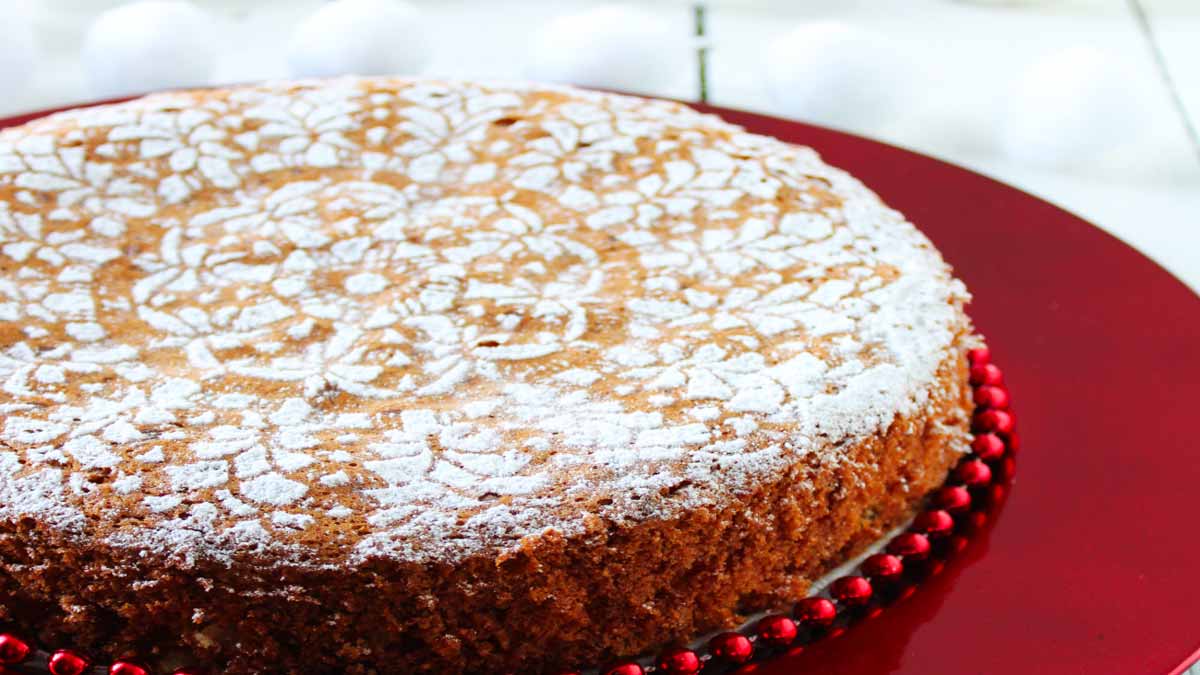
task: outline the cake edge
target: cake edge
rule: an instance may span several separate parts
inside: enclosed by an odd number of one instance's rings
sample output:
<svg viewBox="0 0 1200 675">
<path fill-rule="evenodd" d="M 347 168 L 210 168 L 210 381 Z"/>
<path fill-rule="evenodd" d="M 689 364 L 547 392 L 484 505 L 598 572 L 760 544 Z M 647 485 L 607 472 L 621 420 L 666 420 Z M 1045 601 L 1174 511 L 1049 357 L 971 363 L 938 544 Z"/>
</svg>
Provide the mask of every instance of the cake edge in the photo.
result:
<svg viewBox="0 0 1200 675">
<path fill-rule="evenodd" d="M 699 508 L 675 518 L 619 526 L 595 517 L 583 535 L 565 537 L 553 532 L 526 538 L 516 550 L 499 551 L 451 564 L 378 559 L 341 571 L 274 564 L 228 567 L 199 560 L 191 566 L 164 567 L 153 553 L 138 557 L 99 542 L 82 549 L 31 519 L 0 522 L 0 595 L 15 600 L 0 607 L 0 621 L 37 626 L 43 643 L 65 643 L 114 658 L 135 653 L 165 670 L 191 663 L 221 664 L 224 673 L 298 672 L 313 673 L 435 672 L 452 673 L 550 672 L 630 654 L 740 623 L 748 615 L 805 595 L 812 581 L 861 552 L 884 533 L 908 520 L 968 447 L 972 406 L 966 350 L 981 343 L 967 326 L 942 364 L 922 412 L 896 418 L 885 430 L 847 446 L 836 457 L 809 455 L 751 494 L 721 508 Z"/>
</svg>

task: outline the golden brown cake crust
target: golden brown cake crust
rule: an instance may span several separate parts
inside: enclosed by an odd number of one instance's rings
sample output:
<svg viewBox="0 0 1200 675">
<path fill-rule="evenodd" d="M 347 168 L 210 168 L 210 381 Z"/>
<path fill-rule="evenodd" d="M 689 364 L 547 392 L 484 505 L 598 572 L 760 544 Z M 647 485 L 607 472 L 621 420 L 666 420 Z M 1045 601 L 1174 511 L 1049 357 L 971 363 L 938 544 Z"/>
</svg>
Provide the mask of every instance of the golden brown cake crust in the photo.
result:
<svg viewBox="0 0 1200 675">
<path fill-rule="evenodd" d="M 316 570 L 279 567 L 262 560 L 231 568 L 200 564 L 186 569 L 152 555 L 133 561 L 119 548 L 80 550 L 31 524 L 3 524 L 0 558 L 6 562 L 0 592 L 15 600 L 0 618 L 42 628 L 39 636 L 51 644 L 75 644 L 114 657 L 138 653 L 170 666 L 193 662 L 226 664 L 220 672 L 389 673 L 550 673 L 644 651 L 671 639 L 688 639 L 707 630 L 738 624 L 742 616 L 802 596 L 811 582 L 911 516 L 924 495 L 940 484 L 963 451 L 963 433 L 972 409 L 964 354 L 945 361 L 927 414 L 897 419 L 886 431 L 845 448 L 845 459 L 831 465 L 812 457 L 722 509 L 697 509 L 679 518 L 622 527 L 595 518 L 585 536 L 534 538 L 499 556 L 480 556 L 456 565 L 423 565 L 384 560 L 352 570 Z"/>
<path fill-rule="evenodd" d="M 972 338 L 964 288 L 923 235 L 852 177 L 823 163 L 812 150 L 756 135 L 681 105 L 549 86 L 351 78 L 156 95 L 128 103 L 63 113 L 0 134 L 0 616 L 44 626 L 47 636 L 96 650 L 208 659 L 229 671 L 530 672 L 644 648 L 656 641 L 730 623 L 738 613 L 790 595 L 906 514 L 945 471 L 967 431 L 962 353 Z"/>
</svg>

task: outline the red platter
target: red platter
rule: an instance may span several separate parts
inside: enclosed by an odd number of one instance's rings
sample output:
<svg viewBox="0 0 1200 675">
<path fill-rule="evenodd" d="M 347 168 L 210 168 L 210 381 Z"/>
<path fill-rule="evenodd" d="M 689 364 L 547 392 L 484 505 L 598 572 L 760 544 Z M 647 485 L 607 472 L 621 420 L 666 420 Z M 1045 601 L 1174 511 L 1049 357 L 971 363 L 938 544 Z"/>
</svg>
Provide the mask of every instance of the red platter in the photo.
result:
<svg viewBox="0 0 1200 675">
<path fill-rule="evenodd" d="M 850 171 L 918 225 L 934 242 L 975 296 L 970 312 L 1001 365 L 1018 407 L 1023 448 L 1013 490 L 994 526 L 908 600 L 833 640 L 758 669 L 758 675 L 817 673 L 832 675 L 967 673 L 1037 674 L 1180 673 L 1200 655 L 1200 444 L 1195 429 L 1200 398 L 1191 389 L 1200 382 L 1200 298 L 1157 264 L 1084 220 L 1028 194 L 962 168 L 889 145 L 819 127 L 744 112 L 707 109 L 754 131 L 816 148 L 827 162 Z"/>
</svg>

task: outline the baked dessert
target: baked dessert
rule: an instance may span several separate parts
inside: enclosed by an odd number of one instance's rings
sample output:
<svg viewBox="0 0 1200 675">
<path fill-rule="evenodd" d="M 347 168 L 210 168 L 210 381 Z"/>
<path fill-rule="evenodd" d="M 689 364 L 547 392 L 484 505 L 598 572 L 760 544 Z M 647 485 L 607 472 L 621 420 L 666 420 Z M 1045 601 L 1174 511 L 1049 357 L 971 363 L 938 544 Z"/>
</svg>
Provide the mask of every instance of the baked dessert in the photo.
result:
<svg viewBox="0 0 1200 675">
<path fill-rule="evenodd" d="M 733 624 L 745 614 L 803 594 L 810 582 L 907 518 L 966 448 L 971 409 L 965 352 L 977 340 L 963 308 L 968 294 L 923 235 L 852 177 L 821 162 L 814 151 L 753 134 L 678 104 L 546 86 L 392 79 L 343 79 L 167 94 L 60 114 L 0 133 L 0 410 L 0 620 L 37 628 L 42 639 L 114 658 L 133 653 L 163 669 L 200 662 L 226 673 L 553 673 Z"/>
</svg>

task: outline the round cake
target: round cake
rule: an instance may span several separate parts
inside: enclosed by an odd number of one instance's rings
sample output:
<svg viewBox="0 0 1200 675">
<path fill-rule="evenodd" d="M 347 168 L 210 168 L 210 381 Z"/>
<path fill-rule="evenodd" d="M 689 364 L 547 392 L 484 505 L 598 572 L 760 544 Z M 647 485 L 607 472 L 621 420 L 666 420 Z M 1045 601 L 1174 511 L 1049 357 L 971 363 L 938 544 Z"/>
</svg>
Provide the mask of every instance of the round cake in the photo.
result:
<svg viewBox="0 0 1200 675">
<path fill-rule="evenodd" d="M 750 613 L 802 595 L 814 580 L 908 518 L 967 448 L 971 409 L 965 351 L 978 342 L 963 307 L 969 296 L 925 237 L 854 178 L 823 163 L 814 151 L 750 133 L 680 104 L 547 86 L 398 79 L 341 79 L 165 94 L 59 114 L 0 133 L 0 622 L 25 627 L 43 641 L 111 659 L 133 654 L 161 670 L 197 663 L 223 673 L 557 673 L 736 624 Z"/>
</svg>

